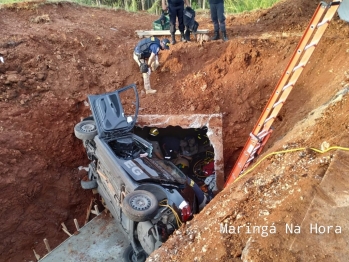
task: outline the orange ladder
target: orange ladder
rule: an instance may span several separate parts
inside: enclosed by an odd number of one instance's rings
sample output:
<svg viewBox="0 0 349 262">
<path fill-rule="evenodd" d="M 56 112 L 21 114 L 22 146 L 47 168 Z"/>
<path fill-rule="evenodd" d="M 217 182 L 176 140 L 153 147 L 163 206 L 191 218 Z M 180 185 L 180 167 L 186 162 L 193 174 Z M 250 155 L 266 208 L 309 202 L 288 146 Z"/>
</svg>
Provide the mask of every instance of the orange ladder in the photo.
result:
<svg viewBox="0 0 349 262">
<path fill-rule="evenodd" d="M 271 134 L 272 130 L 271 126 L 277 116 L 303 70 L 310 58 L 314 50 L 340 5 L 342 1 L 333 1 L 332 3 L 328 4 L 321 2 L 318 6 L 295 51 L 286 69 L 282 75 L 259 119 L 247 141 L 225 184 L 225 187 L 235 181 L 258 155 L 259 155 Z"/>
</svg>

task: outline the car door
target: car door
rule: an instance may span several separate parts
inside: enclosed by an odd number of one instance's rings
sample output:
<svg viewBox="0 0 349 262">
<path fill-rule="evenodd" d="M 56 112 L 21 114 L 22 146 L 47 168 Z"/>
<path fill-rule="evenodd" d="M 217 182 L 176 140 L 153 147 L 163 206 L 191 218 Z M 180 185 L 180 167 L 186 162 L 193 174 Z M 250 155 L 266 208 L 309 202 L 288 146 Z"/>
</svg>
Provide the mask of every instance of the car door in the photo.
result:
<svg viewBox="0 0 349 262">
<path fill-rule="evenodd" d="M 139 104 L 139 99 L 137 90 L 135 85 L 133 84 L 128 86 L 127 86 L 110 93 L 108 93 L 97 95 L 89 95 L 88 97 L 91 111 L 92 111 L 98 132 L 98 136 L 102 139 L 107 139 L 120 136 L 132 130 L 136 122 L 138 114 Z M 127 105 L 127 109 L 131 108 L 129 109 L 126 115 L 122 102 L 121 95 L 125 93 L 127 94 L 127 97 L 132 97 L 128 93 L 133 91 L 133 95 L 135 100 Z M 131 110 L 135 110 L 132 113 Z"/>
</svg>

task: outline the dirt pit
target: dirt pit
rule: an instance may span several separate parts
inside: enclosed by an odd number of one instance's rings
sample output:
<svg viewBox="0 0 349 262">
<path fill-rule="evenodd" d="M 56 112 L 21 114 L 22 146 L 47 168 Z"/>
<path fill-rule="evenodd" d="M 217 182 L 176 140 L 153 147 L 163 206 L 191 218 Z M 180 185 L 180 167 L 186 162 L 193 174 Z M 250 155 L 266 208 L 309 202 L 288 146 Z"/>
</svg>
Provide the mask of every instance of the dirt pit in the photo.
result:
<svg viewBox="0 0 349 262">
<path fill-rule="evenodd" d="M 145 95 L 139 69 L 132 58 L 133 49 L 139 40 L 134 30 L 147 30 L 158 17 L 153 15 L 84 7 L 69 3 L 25 3 L 0 7 L 0 54 L 4 62 L 0 62 L 0 142 L 1 236 L 0 253 L 4 261 L 35 261 L 33 249 L 42 256 L 47 252 L 42 239 L 47 238 L 52 249 L 68 237 L 60 228 L 63 221 L 71 231 L 75 228 L 73 218 L 78 219 L 80 226 L 85 221 L 87 209 L 93 194 L 80 188 L 80 181 L 86 174 L 77 167 L 87 165 L 88 161 L 80 141 L 74 137 L 73 129 L 82 117 L 88 116 L 87 95 L 109 92 L 135 82 L 141 98 L 141 115 L 161 115 L 222 114 L 223 173 L 228 175 L 260 114 L 296 47 L 319 2 L 315 1 L 290 1 L 286 0 L 267 10 L 227 16 L 228 42 L 219 41 L 178 43 L 160 54 L 160 70 L 151 74 L 151 86 L 158 91 L 155 95 Z M 323 155 L 306 154 L 307 161 L 300 162 L 297 155 L 288 157 L 276 156 L 261 164 L 247 179 L 221 192 L 204 211 L 184 227 L 148 260 L 165 261 L 232 261 L 251 258 L 255 261 L 327 261 L 329 256 L 314 249 L 308 248 L 298 252 L 288 249 L 292 236 L 281 233 L 268 238 L 258 237 L 251 239 L 246 235 L 219 234 L 219 223 L 224 220 L 236 222 L 237 217 L 246 223 L 261 225 L 267 220 L 279 224 L 292 221 L 299 223 L 319 185 L 329 163 L 321 161 Z M 315 121 L 304 122 L 306 126 L 295 135 L 286 136 L 290 130 L 313 110 L 329 101 L 337 92 L 348 85 L 349 26 L 335 16 L 324 35 L 274 124 L 275 129 L 265 150 L 280 151 L 284 146 L 319 147 L 325 140 L 332 145 L 346 146 L 346 141 L 340 137 L 348 133 L 347 113 L 348 105 L 345 95 Z M 207 12 L 196 15 L 201 28 L 214 31 Z M 334 243 L 343 235 L 333 235 L 327 243 Z M 292 194 L 288 188 L 297 182 Z M 267 205 L 263 197 L 269 197 Z M 254 249 L 243 249 L 250 245 Z"/>
</svg>

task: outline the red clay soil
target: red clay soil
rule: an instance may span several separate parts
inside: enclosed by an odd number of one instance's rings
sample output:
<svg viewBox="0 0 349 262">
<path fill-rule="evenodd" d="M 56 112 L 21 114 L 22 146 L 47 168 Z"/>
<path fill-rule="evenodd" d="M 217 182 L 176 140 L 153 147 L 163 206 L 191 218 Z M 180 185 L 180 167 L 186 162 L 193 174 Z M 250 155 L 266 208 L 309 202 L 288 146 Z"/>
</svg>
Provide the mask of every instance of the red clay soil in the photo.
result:
<svg viewBox="0 0 349 262">
<path fill-rule="evenodd" d="M 221 113 L 223 117 L 224 172 L 228 175 L 262 110 L 294 51 L 319 2 L 315 0 L 286 0 L 267 10 L 227 16 L 228 42 L 219 41 L 178 43 L 160 54 L 160 70 L 151 74 L 151 86 L 158 91 L 155 95 L 145 95 L 141 74 L 132 57 L 133 48 L 139 40 L 134 30 L 147 30 L 158 17 L 154 15 L 85 7 L 69 3 L 26 3 L 0 7 L 0 55 L 4 60 L 0 65 L 0 211 L 0 253 L 2 261 L 35 261 L 33 249 L 42 256 L 47 252 L 43 240 L 47 238 L 52 249 L 68 237 L 61 229 L 63 221 L 70 231 L 74 231 L 74 217 L 83 225 L 92 194 L 80 188 L 80 181 L 86 173 L 77 168 L 88 164 L 81 142 L 75 138 L 73 130 L 75 124 L 90 114 L 86 95 L 109 92 L 136 82 L 140 94 L 141 114 L 206 114 Z M 275 156 L 263 162 L 258 169 L 222 192 L 192 221 L 179 230 L 165 245 L 150 257 L 148 261 L 240 261 L 301 261 L 327 261 L 326 256 L 307 248 L 300 252 L 294 252 L 287 248 L 291 235 L 278 233 L 270 237 L 257 236 L 252 241 L 247 234 L 219 234 L 219 223 L 226 221 L 235 225 L 239 221 L 259 225 L 273 222 L 281 224 L 292 221 L 300 223 L 300 214 L 309 206 L 309 202 L 328 166 L 322 155 L 307 152 L 302 159 L 299 155 Z M 281 112 L 274 124 L 275 130 L 267 145 L 272 151 L 292 147 L 319 147 L 323 141 L 343 146 L 341 136 L 348 133 L 347 113 L 349 106 L 346 97 L 332 106 L 319 120 L 311 122 L 291 138 L 287 134 L 297 122 L 303 119 L 314 109 L 327 102 L 349 82 L 349 25 L 335 16 Z M 196 15 L 201 28 L 213 31 L 208 12 Z M 245 247 L 253 245 L 247 256 Z"/>
</svg>

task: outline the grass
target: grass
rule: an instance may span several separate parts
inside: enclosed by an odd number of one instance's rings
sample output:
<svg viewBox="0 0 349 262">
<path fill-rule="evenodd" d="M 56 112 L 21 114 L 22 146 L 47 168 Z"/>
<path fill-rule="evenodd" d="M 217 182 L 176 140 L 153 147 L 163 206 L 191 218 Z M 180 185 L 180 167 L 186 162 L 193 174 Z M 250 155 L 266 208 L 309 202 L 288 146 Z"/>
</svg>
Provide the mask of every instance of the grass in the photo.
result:
<svg viewBox="0 0 349 262">
<path fill-rule="evenodd" d="M 269 8 L 276 3 L 282 0 L 224 0 L 225 10 L 226 13 L 240 13 L 253 10 Z M 115 0 L 71 0 L 69 1 L 84 5 L 95 6 L 100 3 L 106 6 L 122 8 L 121 4 L 125 1 Z M 129 11 L 133 11 L 133 12 L 137 11 L 137 7 L 139 4 L 140 0 L 131 0 L 128 4 L 125 9 Z M 30 0 L 24 1 L 26 0 L 0 0 L 0 4 L 8 4 L 24 2 L 30 2 Z M 150 1 L 156 3 L 148 11 L 152 13 L 151 11 L 156 9 L 155 5 L 161 1 L 155 0 Z M 197 6 L 197 1 L 193 0 L 192 2 L 192 6 L 195 10 L 199 9 L 198 4 Z M 208 2 L 207 0 L 207 4 L 206 8 L 209 9 Z M 46 0 L 47 2 L 51 2 L 50 0 Z"/>
<path fill-rule="evenodd" d="M 264 9 L 268 8 L 272 6 L 276 3 L 282 1 L 280 0 L 225 0 L 225 12 L 230 13 L 241 13 L 246 11 L 250 11 L 258 9 Z"/>
<path fill-rule="evenodd" d="M 22 2 L 24 1 L 16 0 L 0 0 L 0 4 L 8 4 Z"/>
</svg>

